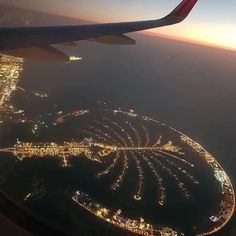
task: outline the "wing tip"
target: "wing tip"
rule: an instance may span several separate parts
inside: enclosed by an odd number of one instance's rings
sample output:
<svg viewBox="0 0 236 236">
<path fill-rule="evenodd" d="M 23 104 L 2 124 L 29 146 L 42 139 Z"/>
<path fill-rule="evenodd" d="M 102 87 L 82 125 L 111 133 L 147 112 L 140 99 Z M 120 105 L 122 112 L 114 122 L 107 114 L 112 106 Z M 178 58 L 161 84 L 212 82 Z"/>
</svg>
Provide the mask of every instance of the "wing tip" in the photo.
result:
<svg viewBox="0 0 236 236">
<path fill-rule="evenodd" d="M 187 17 L 198 1 L 199 0 L 183 0 L 172 12 L 165 17 L 165 19 L 171 20 L 174 23 L 178 23 L 182 21 Z"/>
</svg>

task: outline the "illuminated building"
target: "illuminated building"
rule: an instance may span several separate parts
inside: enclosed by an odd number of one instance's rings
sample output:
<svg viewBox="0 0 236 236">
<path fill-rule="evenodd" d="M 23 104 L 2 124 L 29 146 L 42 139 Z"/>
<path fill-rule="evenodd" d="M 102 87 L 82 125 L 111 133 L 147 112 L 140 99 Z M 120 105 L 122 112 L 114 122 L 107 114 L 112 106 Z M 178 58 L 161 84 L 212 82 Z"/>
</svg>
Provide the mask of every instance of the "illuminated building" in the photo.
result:
<svg viewBox="0 0 236 236">
<path fill-rule="evenodd" d="M 220 184 L 221 189 L 222 197 L 220 205 L 219 212 L 214 216 L 209 217 L 209 220 L 214 222 L 215 226 L 213 230 L 207 233 L 207 234 L 211 234 L 216 232 L 226 225 L 232 216 L 234 212 L 235 206 L 235 195 L 233 187 L 230 180 L 228 176 L 219 163 L 215 160 L 213 156 L 204 149 L 201 146 L 201 145 L 195 142 L 187 136 L 183 134 L 181 136 L 182 141 L 189 145 L 192 149 L 196 151 L 204 160 L 206 160 L 209 165 L 213 169 L 215 178 Z M 202 235 L 206 235 L 204 232 L 203 234 L 199 234 Z"/>
<path fill-rule="evenodd" d="M 3 111 L 8 111 L 13 109 L 13 106 L 10 104 L 11 98 L 12 93 L 17 89 L 17 86 L 20 75 L 23 70 L 23 59 L 10 56 L 2 55 L 0 55 L 1 56 L 0 61 L 0 112 Z"/>
<path fill-rule="evenodd" d="M 25 116 L 25 110 L 19 110 L 14 106 L 14 102 L 12 96 L 16 90 L 20 91 L 24 93 L 28 92 L 23 88 L 18 85 L 19 83 L 20 76 L 23 70 L 23 59 L 11 56 L 4 55 L 0 55 L 0 124 L 4 123 L 4 121 L 10 121 L 16 123 L 24 123 L 30 120 Z M 41 99 L 49 97 L 46 93 L 42 92 L 33 92 L 35 91 L 27 93 Z"/>
<path fill-rule="evenodd" d="M 175 129 L 146 116 L 140 116 L 133 111 L 111 110 L 108 109 L 99 113 L 94 110 L 85 110 L 77 111 L 61 116 L 57 118 L 55 128 L 65 126 L 67 132 L 69 132 L 67 122 L 73 121 L 73 125 L 78 125 L 77 130 L 80 138 L 72 138 L 73 141 L 67 141 L 59 144 L 55 141 L 48 143 L 17 142 L 15 146 L 7 148 L 2 148 L 0 151 L 13 153 L 20 161 L 26 158 L 40 158 L 47 157 L 60 158 L 62 161 L 62 166 L 67 168 L 71 163 L 70 158 L 86 158 L 93 161 L 97 168 L 95 173 L 96 181 L 102 181 L 106 178 L 109 188 L 114 194 L 122 191 L 122 189 L 129 177 L 130 169 L 136 174 L 132 179 L 133 187 L 125 190 L 125 194 L 130 196 L 132 203 L 136 204 L 143 203 L 147 197 L 146 185 L 147 181 L 151 185 L 152 191 L 152 204 L 158 209 L 162 209 L 167 206 L 172 196 L 169 192 L 169 188 L 173 188 L 177 195 L 182 201 L 187 202 L 196 201 L 196 191 L 204 185 L 205 180 L 202 176 L 202 167 L 210 171 L 206 173 L 211 175 L 217 186 L 217 194 L 218 203 L 211 215 L 204 216 L 203 225 L 196 225 L 195 234 L 200 236 L 207 235 L 219 231 L 229 220 L 234 213 L 235 203 L 235 197 L 234 190 L 229 178 L 224 170 L 218 162 L 204 149 L 197 143 L 185 135 Z M 96 216 L 112 224 L 138 234 L 144 235 L 180 235 L 178 234 L 167 234 L 169 229 L 176 231 L 170 227 L 164 228 L 168 231 L 155 231 L 156 227 L 152 226 L 154 230 L 152 234 L 147 230 L 147 223 L 140 224 L 138 220 L 133 220 L 123 216 L 119 219 L 125 219 L 126 222 L 135 222 L 135 229 L 128 225 L 113 221 L 115 213 L 105 207 L 93 209 L 90 204 L 84 203 L 84 198 L 93 201 L 90 197 L 80 192 L 79 196 L 75 199 L 77 203 Z M 82 201 L 78 200 L 82 196 L 84 196 Z M 109 215 L 109 221 L 105 218 Z M 149 178 L 147 178 L 147 171 Z M 159 232 L 166 232 L 162 234 Z"/>
<path fill-rule="evenodd" d="M 94 215 L 110 224 L 114 225 L 118 227 L 134 233 L 136 234 L 150 236 L 179 236 L 184 235 L 183 233 L 179 232 L 178 231 L 168 227 L 162 226 L 156 226 L 146 222 L 145 221 L 141 216 L 139 219 L 131 219 L 124 216 L 123 216 L 121 208 L 120 210 L 114 211 L 103 206 L 94 200 L 87 194 L 81 191 L 77 191 L 72 195 L 72 200 L 88 211 Z"/>
</svg>

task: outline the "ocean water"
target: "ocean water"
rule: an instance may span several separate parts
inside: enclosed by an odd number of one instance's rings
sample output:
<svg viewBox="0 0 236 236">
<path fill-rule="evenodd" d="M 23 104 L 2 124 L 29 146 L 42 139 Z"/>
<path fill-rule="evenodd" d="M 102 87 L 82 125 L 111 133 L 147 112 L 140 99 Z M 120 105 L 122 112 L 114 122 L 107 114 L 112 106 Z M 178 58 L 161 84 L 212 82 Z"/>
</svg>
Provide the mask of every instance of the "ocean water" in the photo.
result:
<svg viewBox="0 0 236 236">
<path fill-rule="evenodd" d="M 236 99 L 235 62 L 236 56 L 234 52 L 183 43 L 155 37 L 131 34 L 137 41 L 136 46 L 111 46 L 88 42 L 79 42 L 76 48 L 59 47 L 67 53 L 82 57 L 80 61 L 69 63 L 40 62 L 24 61 L 18 84 L 26 92 L 15 91 L 12 95 L 10 102 L 18 109 L 24 110 L 24 114 L 28 121 L 24 123 L 17 122 L 17 118 L 4 120 L 0 127 L 0 147 L 6 147 L 13 146 L 17 139 L 26 142 L 45 142 L 54 141 L 61 142 L 74 138 L 72 134 L 79 133 L 78 137 L 81 137 L 79 124 L 73 122 L 60 129 L 53 126 L 59 115 L 83 109 L 106 108 L 110 109 L 119 108 L 127 111 L 131 109 L 138 113 L 155 119 L 179 130 L 206 148 L 223 167 L 234 185 L 236 180 L 235 167 L 234 141 L 236 136 L 236 108 L 234 104 Z M 203 196 L 208 197 L 213 193 L 213 198 L 217 201 L 219 187 L 214 181 L 212 172 L 202 165 L 204 172 L 201 181 L 202 187 L 191 190 L 203 200 L 187 207 L 185 203 L 178 200 L 178 194 L 172 196 L 170 203 L 164 210 L 154 208 L 149 202 L 149 198 L 141 204 L 133 203 L 131 196 L 126 193 L 132 185 L 132 181 L 137 179 L 134 162 L 130 162 L 129 175 L 124 186 L 117 195 L 111 192 L 109 188 L 111 180 L 115 175 L 119 174 L 118 170 L 100 182 L 94 178 L 94 172 L 99 168 L 98 164 L 90 162 L 86 158 L 72 159 L 72 166 L 68 168 L 60 168 L 60 162 L 57 158 L 35 159 L 26 159 L 19 163 L 12 154 L 2 153 L 0 161 L 1 181 L 1 190 L 34 215 L 71 234 L 92 235 L 120 235 L 129 234 L 100 220 L 71 201 L 71 193 L 78 188 L 90 194 L 98 201 L 112 209 L 122 208 L 123 212 L 133 218 L 143 215 L 153 224 L 169 224 L 188 232 L 192 226 L 197 225 L 203 213 L 199 208 L 208 206 Z M 24 202 L 25 196 L 39 185 L 44 189 L 43 193 L 31 201 Z M 152 182 L 152 177 L 144 166 L 146 192 L 148 196 L 153 195 Z M 235 226 L 235 217 L 222 231 L 215 235 L 230 235 Z M 48 98 L 40 98 L 32 95 L 34 90 L 48 94 Z M 36 123 L 39 127 L 35 132 L 31 132 Z M 171 185 L 171 181 L 167 181 L 167 186 Z"/>
</svg>

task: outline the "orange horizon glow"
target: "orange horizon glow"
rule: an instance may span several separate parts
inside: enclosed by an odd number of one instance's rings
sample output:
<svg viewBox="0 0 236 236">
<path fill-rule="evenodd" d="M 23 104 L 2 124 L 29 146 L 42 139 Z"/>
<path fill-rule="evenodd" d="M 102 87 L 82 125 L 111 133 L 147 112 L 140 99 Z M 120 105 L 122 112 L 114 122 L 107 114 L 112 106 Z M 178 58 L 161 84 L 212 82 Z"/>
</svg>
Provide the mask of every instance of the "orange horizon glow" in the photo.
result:
<svg viewBox="0 0 236 236">
<path fill-rule="evenodd" d="M 211 47 L 219 48 L 236 52 L 236 26 L 230 25 L 213 25 L 210 27 L 206 25 L 200 24 L 194 24 L 190 25 L 186 24 L 181 24 L 183 25 L 178 25 L 170 27 L 166 27 L 158 29 L 147 30 L 143 32 L 148 35 L 158 36 L 174 40 L 187 42 L 200 45 Z"/>
<path fill-rule="evenodd" d="M 188 22 L 188 19 L 180 24 L 174 25 L 153 29 L 143 31 L 142 33 L 166 38 L 174 40 L 186 42 L 194 44 L 223 49 L 232 51 L 236 52 L 236 26 L 233 22 L 228 24 L 224 23 L 220 24 L 212 23 L 207 24 L 203 23 L 192 22 Z M 59 9 L 54 9 L 54 12 L 48 11 L 49 15 L 53 13 L 62 16 L 69 17 L 80 20 L 84 20 L 91 23 L 98 23 L 119 22 L 126 21 L 137 21 L 132 19 L 121 19 L 114 17 L 104 17 L 104 15 L 99 17 L 98 12 L 95 17 L 91 12 L 86 12 L 86 16 L 82 14 L 81 15 L 80 19 L 77 14 L 71 14 L 72 11 L 66 11 L 64 8 L 63 11 Z"/>
<path fill-rule="evenodd" d="M 236 48 L 235 47 L 231 47 L 215 43 L 209 42 L 202 40 L 197 40 L 192 38 L 184 37 L 179 37 L 174 35 L 170 35 L 156 32 L 148 31 L 149 30 L 141 32 L 142 34 L 149 35 L 156 37 L 159 37 L 171 40 L 182 42 L 184 42 L 197 45 L 209 47 L 213 48 L 217 48 L 234 52 L 236 52 Z"/>
<path fill-rule="evenodd" d="M 159 28 L 148 30 L 141 32 L 142 33 L 166 38 L 174 40 L 181 41 L 189 43 L 211 47 L 219 48 L 236 52 L 236 24 L 232 21 L 227 20 L 221 22 L 210 19 L 203 21 L 200 14 L 200 10 L 196 8 L 199 6 L 198 4 L 195 9 L 185 21 L 180 24 Z M 129 13 L 130 9 L 121 7 L 126 12 L 124 17 L 124 13 L 118 16 L 108 11 L 104 16 L 104 9 L 91 8 L 89 12 L 89 8 L 84 8 L 88 10 L 86 11 L 79 10 L 81 11 L 76 12 L 69 6 L 61 8 L 59 4 L 49 9 L 45 9 L 44 6 L 34 10 L 51 14 L 68 17 L 80 20 L 84 20 L 91 23 L 98 23 L 118 22 L 129 21 L 135 21 L 143 19 L 150 19 L 153 17 L 143 16 L 138 19 L 138 15 L 143 12 L 138 11 L 139 14 L 133 14 L 134 16 L 128 18 Z M 162 13 L 159 13 L 160 17 L 166 14 L 166 12 Z M 206 14 L 203 16 L 206 17 Z"/>
<path fill-rule="evenodd" d="M 210 27 L 203 24 L 195 25 L 196 24 L 180 23 L 182 24 L 172 26 L 168 26 L 160 28 L 153 29 L 141 31 L 140 33 L 148 35 L 157 36 L 173 40 L 185 42 L 209 47 L 218 48 L 235 52 L 236 50 L 236 25 L 213 25 Z M 95 20 L 91 21 L 91 18 L 89 22 L 99 23 L 116 22 L 122 22 L 117 20 L 111 21 L 113 20 Z"/>
<path fill-rule="evenodd" d="M 224 27 L 226 25 L 218 26 L 212 26 L 210 29 L 201 25 L 195 25 L 191 24 L 191 25 L 186 24 L 182 24 L 147 30 L 141 31 L 137 33 L 160 37 L 172 40 L 184 42 L 199 45 L 201 45 L 214 48 L 218 48 L 230 51 L 236 52 L 236 27 L 234 25 L 235 31 L 232 30 L 232 26 Z M 95 20 L 89 22 L 100 23 L 105 23 L 110 22 L 106 20 L 102 21 Z M 111 22 L 122 22 L 115 20 Z M 196 29 L 200 29 L 197 32 Z"/>
</svg>

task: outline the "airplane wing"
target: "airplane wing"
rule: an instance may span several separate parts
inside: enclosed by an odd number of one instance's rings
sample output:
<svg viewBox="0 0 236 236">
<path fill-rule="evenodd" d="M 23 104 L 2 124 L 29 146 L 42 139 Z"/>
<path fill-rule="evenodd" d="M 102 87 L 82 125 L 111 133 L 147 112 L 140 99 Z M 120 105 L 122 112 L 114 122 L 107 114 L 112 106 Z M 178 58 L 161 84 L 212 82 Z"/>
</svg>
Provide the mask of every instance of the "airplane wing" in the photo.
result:
<svg viewBox="0 0 236 236">
<path fill-rule="evenodd" d="M 33 51 L 35 58 L 38 51 L 40 51 L 41 59 L 44 51 L 49 59 L 49 53 L 53 53 L 52 59 L 59 55 L 60 59 L 58 60 L 63 60 L 64 57 L 62 53 L 55 51 L 58 49 L 54 49 L 49 45 L 57 44 L 70 43 L 81 40 L 91 40 L 103 43 L 116 44 L 133 44 L 136 42 L 123 34 L 133 32 L 176 24 L 184 20 L 188 15 L 198 0 L 183 0 L 171 13 L 161 19 L 155 20 L 142 21 L 132 22 L 112 23 L 96 24 L 65 26 L 30 27 L 4 28 L 0 28 L 0 52 L 4 54 L 13 55 L 20 57 L 24 54 L 29 56 Z M 27 49 L 27 53 L 22 54 L 23 50 L 21 49 Z"/>
</svg>

